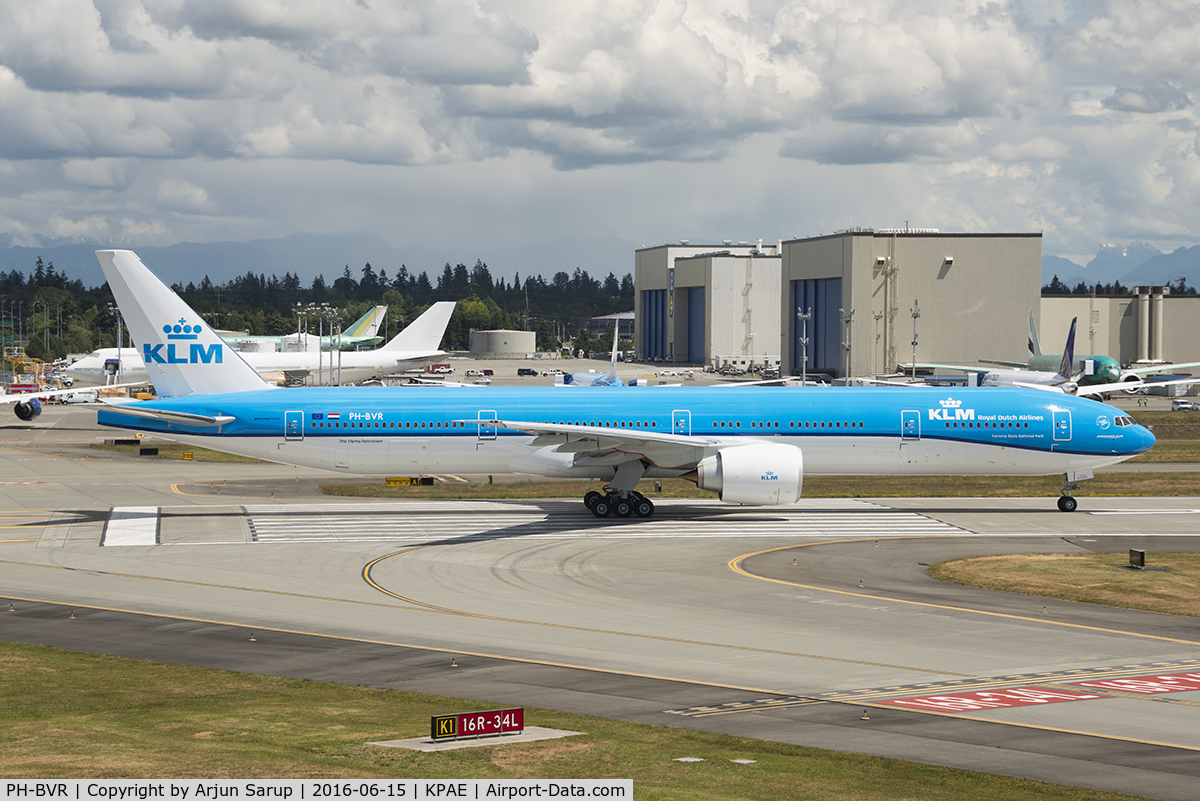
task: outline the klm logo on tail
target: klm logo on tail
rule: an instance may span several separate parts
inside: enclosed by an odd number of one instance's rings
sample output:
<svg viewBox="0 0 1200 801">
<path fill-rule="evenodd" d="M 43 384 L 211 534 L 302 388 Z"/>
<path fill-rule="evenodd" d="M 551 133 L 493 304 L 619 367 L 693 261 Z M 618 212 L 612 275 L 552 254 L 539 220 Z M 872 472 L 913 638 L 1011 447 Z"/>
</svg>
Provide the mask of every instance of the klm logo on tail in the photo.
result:
<svg viewBox="0 0 1200 801">
<path fill-rule="evenodd" d="M 147 364 L 181 364 L 212 363 L 219 364 L 223 363 L 223 344 L 218 342 L 207 346 L 196 342 L 203 326 L 187 324 L 183 317 L 177 323 L 163 325 L 162 330 L 168 341 L 163 352 L 164 344 L 151 345 L 147 343 L 143 343 L 143 361 Z M 180 341 L 194 341 L 185 347 Z"/>
</svg>

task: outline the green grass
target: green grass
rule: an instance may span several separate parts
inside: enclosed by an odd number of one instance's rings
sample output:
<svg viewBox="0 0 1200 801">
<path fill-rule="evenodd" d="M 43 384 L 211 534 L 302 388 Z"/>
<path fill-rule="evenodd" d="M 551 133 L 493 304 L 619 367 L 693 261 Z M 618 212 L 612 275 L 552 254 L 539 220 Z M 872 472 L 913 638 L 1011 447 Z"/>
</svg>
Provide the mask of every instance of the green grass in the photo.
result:
<svg viewBox="0 0 1200 801">
<path fill-rule="evenodd" d="M 4 643 L 0 645 L 0 702 L 4 711 L 4 748 L 0 750 L 0 774 L 8 778 L 391 778 L 631 778 L 638 799 L 829 799 L 833 801 L 955 801 L 1112 800 L 1129 797 L 1037 782 L 729 736 L 527 708 L 528 724 L 586 732 L 584 737 L 426 753 L 370 746 L 366 742 L 427 735 L 430 715 L 492 707 L 493 703 L 237 673 Z M 704 758 L 699 764 L 674 762 L 682 756 Z M 859 708 L 845 707 L 847 720 L 857 720 Z M 734 765 L 730 759 L 757 759 L 754 765 Z"/>
<path fill-rule="evenodd" d="M 1132 463 L 1195 463 L 1200 461 L 1200 441 L 1163 440 L 1159 442 L 1150 450 L 1128 461 Z"/>
<path fill-rule="evenodd" d="M 1188 412 L 1169 412 L 1132 411 L 1127 413 L 1141 424 L 1151 427 L 1153 432 L 1158 440 L 1200 440 L 1200 413 Z"/>
<path fill-rule="evenodd" d="M 935 578 L 965 585 L 1030 595 L 1192 617 L 1200 617 L 1200 554 L 1146 553 L 1146 566 L 1166 568 L 1168 572 L 1130 570 L 1126 553 L 1102 554 L 1025 554 L 984 556 L 938 563 L 927 572 Z"/>
</svg>

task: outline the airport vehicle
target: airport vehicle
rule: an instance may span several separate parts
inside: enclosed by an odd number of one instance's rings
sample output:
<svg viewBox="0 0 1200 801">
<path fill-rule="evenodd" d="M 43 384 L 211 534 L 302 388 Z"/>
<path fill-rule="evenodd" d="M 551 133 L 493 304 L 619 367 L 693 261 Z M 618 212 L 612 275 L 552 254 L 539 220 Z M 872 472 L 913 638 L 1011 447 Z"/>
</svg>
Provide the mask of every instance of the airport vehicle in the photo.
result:
<svg viewBox="0 0 1200 801">
<path fill-rule="evenodd" d="M 534 369 L 521 367 L 523 368 L 518 368 L 517 373 L 518 377 L 534 376 L 538 376 L 538 372 Z"/>
<path fill-rule="evenodd" d="M 451 302 L 438 302 L 378 350 L 324 353 L 315 352 L 289 352 L 239 353 L 240 358 L 268 380 L 284 383 L 313 383 L 317 384 L 352 383 L 417 367 L 445 355 L 439 346 L 455 304 Z M 109 348 L 98 350 L 68 367 L 67 372 L 79 385 L 104 385 L 113 377 L 127 383 L 150 383 L 144 360 L 145 351 L 131 348 Z M 178 320 L 181 329 L 200 328 L 199 315 L 192 311 L 190 316 Z M 149 350 L 149 358 L 155 362 L 171 357 L 165 349 Z M 235 352 L 223 343 L 223 353 Z"/>
<path fill-rule="evenodd" d="M 386 475 L 400 471 L 430 473 L 512 473 L 606 479 L 606 493 L 589 492 L 584 500 L 595 516 L 651 516 L 654 504 L 635 490 L 642 477 L 680 476 L 734 504 L 771 505 L 792 503 L 800 497 L 804 474 L 1065 475 L 1059 509 L 1074 511 L 1073 483 L 1091 470 L 1128 459 L 1153 447 L 1155 436 L 1120 411 L 1091 400 L 1021 388 L 812 388 L 799 393 L 767 388 L 660 387 L 652 391 L 615 387 L 603 392 L 572 392 L 546 387 L 512 387 L 467 393 L 457 388 L 430 388 L 415 392 L 350 387 L 281 389 L 268 385 L 235 351 L 224 352 L 217 335 L 201 323 L 181 334 L 170 321 L 195 318 L 194 312 L 127 250 L 96 252 L 133 336 L 145 353 L 163 352 L 173 357 L 147 361 L 160 399 L 103 408 L 97 414 L 102 425 L 148 431 L 179 441 L 284 463 L 366 475 Z"/>
</svg>

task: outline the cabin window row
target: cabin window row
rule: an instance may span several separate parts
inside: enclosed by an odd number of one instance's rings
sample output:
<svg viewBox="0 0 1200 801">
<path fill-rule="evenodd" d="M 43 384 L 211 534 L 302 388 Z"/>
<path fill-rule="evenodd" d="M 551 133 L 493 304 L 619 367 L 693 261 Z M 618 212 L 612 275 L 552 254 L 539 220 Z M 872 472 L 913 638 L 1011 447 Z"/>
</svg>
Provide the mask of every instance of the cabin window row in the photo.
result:
<svg viewBox="0 0 1200 801">
<path fill-rule="evenodd" d="M 456 421 L 430 421 L 384 422 L 386 421 L 332 422 L 314 421 L 313 425 L 317 428 L 346 429 L 344 428 L 358 429 L 365 428 L 369 429 L 408 428 L 463 428 L 466 424 Z"/>
</svg>

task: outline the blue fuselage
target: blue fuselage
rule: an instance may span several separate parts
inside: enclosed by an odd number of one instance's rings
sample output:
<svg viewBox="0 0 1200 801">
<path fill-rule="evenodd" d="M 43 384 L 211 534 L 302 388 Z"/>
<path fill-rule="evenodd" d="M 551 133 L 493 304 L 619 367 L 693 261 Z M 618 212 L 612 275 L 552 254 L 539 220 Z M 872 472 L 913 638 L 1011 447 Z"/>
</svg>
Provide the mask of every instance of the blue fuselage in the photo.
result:
<svg viewBox="0 0 1200 801">
<path fill-rule="evenodd" d="M 498 420 L 602 427 L 616 434 L 646 432 L 712 440 L 713 449 L 757 442 L 789 443 L 803 449 L 805 473 L 1038 475 L 1089 469 L 1119 462 L 1150 449 L 1155 437 L 1120 411 L 1099 402 L 1042 390 L 1011 388 L 867 388 L 679 387 L 583 389 L 573 388 L 301 388 L 173 398 L 144 402 L 144 407 L 235 418 L 217 427 L 136 418 L 101 410 L 100 424 L 161 434 L 169 438 L 286 463 L 366 474 L 386 474 L 399 471 L 486 473 L 499 472 L 596 476 L 597 472 L 572 472 L 571 461 L 545 450 L 553 445 L 522 431 L 498 429 L 482 421 Z M 657 464 L 669 474 L 690 466 Z"/>
</svg>

